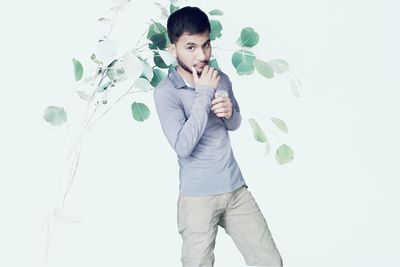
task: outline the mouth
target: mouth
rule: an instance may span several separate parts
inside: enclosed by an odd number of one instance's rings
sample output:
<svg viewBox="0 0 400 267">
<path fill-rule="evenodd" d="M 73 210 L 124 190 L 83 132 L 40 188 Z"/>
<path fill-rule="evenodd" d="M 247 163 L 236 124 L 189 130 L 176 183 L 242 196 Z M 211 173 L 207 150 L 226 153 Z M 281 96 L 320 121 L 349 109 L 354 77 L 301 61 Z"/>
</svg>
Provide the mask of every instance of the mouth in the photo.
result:
<svg viewBox="0 0 400 267">
<path fill-rule="evenodd" d="M 203 68 L 207 65 L 204 63 L 200 64 L 197 64 L 196 67 L 199 68 Z"/>
</svg>

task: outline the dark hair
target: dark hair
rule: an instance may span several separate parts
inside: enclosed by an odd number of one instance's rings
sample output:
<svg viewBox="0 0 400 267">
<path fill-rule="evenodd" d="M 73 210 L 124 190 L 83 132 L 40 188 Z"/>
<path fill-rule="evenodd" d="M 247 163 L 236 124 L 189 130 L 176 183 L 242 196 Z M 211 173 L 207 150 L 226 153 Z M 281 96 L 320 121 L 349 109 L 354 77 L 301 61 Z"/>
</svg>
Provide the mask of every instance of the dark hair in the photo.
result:
<svg viewBox="0 0 400 267">
<path fill-rule="evenodd" d="M 194 34 L 206 32 L 208 30 L 209 34 L 211 32 L 211 28 L 209 20 L 207 14 L 197 7 L 186 6 L 172 13 L 169 17 L 167 23 L 168 36 L 172 44 L 176 43 L 181 35 L 185 32 L 187 32 L 190 34 Z"/>
</svg>

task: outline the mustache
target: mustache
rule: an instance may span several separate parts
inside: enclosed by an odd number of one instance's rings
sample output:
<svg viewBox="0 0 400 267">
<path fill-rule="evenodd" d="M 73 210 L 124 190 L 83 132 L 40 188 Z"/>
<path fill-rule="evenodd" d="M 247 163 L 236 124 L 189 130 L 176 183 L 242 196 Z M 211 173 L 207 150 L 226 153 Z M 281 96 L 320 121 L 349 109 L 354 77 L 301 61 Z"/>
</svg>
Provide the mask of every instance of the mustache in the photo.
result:
<svg viewBox="0 0 400 267">
<path fill-rule="evenodd" d="M 202 64 L 207 65 L 209 64 L 209 60 L 205 60 L 207 61 L 203 61 L 197 64 L 196 63 L 196 67 L 198 65 L 204 65 Z"/>
</svg>

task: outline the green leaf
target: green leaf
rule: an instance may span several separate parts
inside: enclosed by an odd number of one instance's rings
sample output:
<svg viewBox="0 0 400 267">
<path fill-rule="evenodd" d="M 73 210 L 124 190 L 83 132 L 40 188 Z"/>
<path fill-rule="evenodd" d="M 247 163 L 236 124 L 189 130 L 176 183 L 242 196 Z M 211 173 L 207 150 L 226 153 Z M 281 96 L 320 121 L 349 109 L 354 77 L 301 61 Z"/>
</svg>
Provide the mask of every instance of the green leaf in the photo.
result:
<svg viewBox="0 0 400 267">
<path fill-rule="evenodd" d="M 267 156 L 270 152 L 271 150 L 271 146 L 268 141 L 267 143 L 266 141 L 265 146 L 265 154 L 263 155 Z"/>
<path fill-rule="evenodd" d="M 143 91 L 148 91 L 152 89 L 152 87 L 150 83 L 147 79 L 143 78 L 138 78 L 134 83 L 134 87 L 135 87 Z"/>
<path fill-rule="evenodd" d="M 264 133 L 260 126 L 259 125 L 256 121 L 255 119 L 251 118 L 250 117 L 249 122 L 251 127 L 253 131 L 253 135 L 256 141 L 263 143 L 265 143 L 267 142 L 267 138 Z"/>
<path fill-rule="evenodd" d="M 46 108 L 43 114 L 43 118 L 49 123 L 53 126 L 59 126 L 63 124 L 67 121 L 67 114 L 64 109 L 56 106 L 50 106 Z"/>
<path fill-rule="evenodd" d="M 114 69 L 107 69 L 106 72 L 107 77 L 111 80 L 114 80 L 117 76 L 117 71 Z"/>
<path fill-rule="evenodd" d="M 158 49 L 157 52 L 167 66 L 169 66 L 175 62 L 175 59 L 168 50 L 162 50 Z"/>
<path fill-rule="evenodd" d="M 257 44 L 259 40 L 259 36 L 257 32 L 255 32 L 253 28 L 249 27 L 245 27 L 247 28 L 243 28 L 240 35 L 240 42 L 239 44 L 244 47 L 253 47 Z"/>
<path fill-rule="evenodd" d="M 152 49 L 157 49 L 157 48 L 161 49 L 165 49 L 167 45 L 167 39 L 165 35 L 166 34 L 155 34 L 149 39 L 154 43 L 150 44 L 149 43 L 149 48 Z"/>
<path fill-rule="evenodd" d="M 111 61 L 117 58 L 118 50 L 118 42 L 117 40 L 105 39 L 106 40 L 101 40 L 97 43 L 96 52 L 96 58 L 106 64 Z"/>
<path fill-rule="evenodd" d="M 146 78 L 146 79 L 150 81 L 153 77 L 154 73 L 153 75 L 153 70 L 150 66 L 146 61 L 142 60 L 143 70 L 143 71 L 140 77 Z"/>
<path fill-rule="evenodd" d="M 127 76 L 124 70 L 125 69 L 119 68 L 121 69 L 116 69 L 116 76 L 117 74 L 115 82 L 119 82 L 124 81 L 127 79 Z"/>
<path fill-rule="evenodd" d="M 110 69 L 111 68 L 116 65 L 116 63 L 120 62 L 117 60 L 119 59 L 114 59 L 111 63 L 110 62 L 106 68 Z"/>
<path fill-rule="evenodd" d="M 98 19 L 99 22 L 103 22 L 104 23 L 109 24 L 113 21 L 111 19 L 103 17 L 102 17 Z"/>
<path fill-rule="evenodd" d="M 296 97 L 301 97 L 299 90 L 300 86 L 301 88 L 301 84 L 300 82 L 297 78 L 297 77 L 293 75 L 294 76 L 290 77 L 290 81 L 292 92 Z"/>
<path fill-rule="evenodd" d="M 170 14 L 174 13 L 175 11 L 179 10 L 179 7 L 172 4 L 170 4 Z"/>
<path fill-rule="evenodd" d="M 141 59 L 135 54 L 131 52 L 126 52 L 123 57 L 122 60 L 122 66 L 125 72 L 127 77 L 131 79 L 135 79 L 139 77 L 143 73 L 143 69 L 144 67 Z"/>
<path fill-rule="evenodd" d="M 288 130 L 286 125 L 284 121 L 278 118 L 274 117 L 271 118 L 272 121 L 278 128 L 279 129 L 283 132 L 288 133 Z"/>
<path fill-rule="evenodd" d="M 167 32 L 166 26 L 165 28 L 161 23 L 155 22 L 150 27 L 147 35 L 147 39 L 151 40 L 151 37 L 156 34 L 162 34 Z"/>
<path fill-rule="evenodd" d="M 132 103 L 131 108 L 133 118 L 137 121 L 142 121 L 146 120 L 149 116 L 150 115 L 150 111 L 148 107 L 145 104 L 137 102 L 133 102 L 135 103 Z"/>
<path fill-rule="evenodd" d="M 78 81 L 82 78 L 83 72 L 83 67 L 80 61 L 74 58 L 71 60 L 73 61 L 74 71 L 75 80 Z"/>
<path fill-rule="evenodd" d="M 240 46 L 242 46 L 240 35 L 236 41 L 236 44 Z"/>
<path fill-rule="evenodd" d="M 287 62 L 285 60 L 279 59 L 275 59 L 268 61 L 268 64 L 272 67 L 274 72 L 279 74 L 285 72 L 289 70 L 289 66 Z"/>
<path fill-rule="evenodd" d="M 165 31 L 164 35 L 166 40 L 166 44 L 165 47 L 167 47 L 171 44 L 170 41 L 167 31 L 166 33 Z"/>
<path fill-rule="evenodd" d="M 248 50 L 244 49 L 243 49 L 236 52 L 232 55 L 232 63 L 236 69 L 237 73 L 240 75 L 248 75 L 254 72 L 254 61 L 256 58 L 252 52 Z"/>
<path fill-rule="evenodd" d="M 223 15 L 223 12 L 222 11 L 218 9 L 213 9 L 215 10 L 211 10 L 209 13 L 209 15 L 219 16 Z"/>
<path fill-rule="evenodd" d="M 159 69 L 155 69 L 154 68 L 153 73 L 154 74 L 152 80 L 151 79 L 150 84 L 154 87 L 156 87 L 159 83 L 166 75 L 164 72 Z"/>
<path fill-rule="evenodd" d="M 156 66 L 160 68 L 169 68 L 169 65 L 166 65 L 162 58 L 159 54 L 159 53 L 154 51 L 154 57 L 153 59 Z"/>
<path fill-rule="evenodd" d="M 266 62 L 262 60 L 258 59 L 255 59 L 254 62 L 253 62 L 256 69 L 259 74 L 267 78 L 271 78 L 275 75 L 273 75 L 273 70 L 271 66 Z"/>
<path fill-rule="evenodd" d="M 215 58 L 210 61 L 209 66 L 214 67 L 212 68 L 216 69 L 220 71 L 220 69 L 218 65 L 217 61 Z"/>
<path fill-rule="evenodd" d="M 172 64 L 169 66 L 168 73 L 171 73 L 175 68 L 176 67 Z"/>
<path fill-rule="evenodd" d="M 106 83 L 102 83 L 101 85 L 96 88 L 96 92 L 102 92 L 106 90 L 112 85 L 112 81 L 107 81 Z"/>
<path fill-rule="evenodd" d="M 275 156 L 276 159 L 278 163 L 282 165 L 283 164 L 289 163 L 294 157 L 294 153 L 292 149 L 288 145 L 284 144 L 282 144 L 277 150 Z"/>
<path fill-rule="evenodd" d="M 77 90 L 75 91 L 82 100 L 87 100 L 91 97 L 90 96 L 89 94 L 85 92 L 80 90 Z"/>
<path fill-rule="evenodd" d="M 214 40 L 221 37 L 222 36 L 221 32 L 222 30 L 222 26 L 220 22 L 216 20 L 210 20 L 211 27 L 210 40 Z"/>
<path fill-rule="evenodd" d="M 99 86 L 97 91 L 103 91 L 107 89 L 110 85 L 113 86 L 118 83 L 124 81 L 128 78 L 126 73 L 124 69 L 122 68 L 109 68 L 111 69 L 106 69 L 105 73 L 109 80 L 107 83 L 104 83 L 100 86 Z"/>
</svg>

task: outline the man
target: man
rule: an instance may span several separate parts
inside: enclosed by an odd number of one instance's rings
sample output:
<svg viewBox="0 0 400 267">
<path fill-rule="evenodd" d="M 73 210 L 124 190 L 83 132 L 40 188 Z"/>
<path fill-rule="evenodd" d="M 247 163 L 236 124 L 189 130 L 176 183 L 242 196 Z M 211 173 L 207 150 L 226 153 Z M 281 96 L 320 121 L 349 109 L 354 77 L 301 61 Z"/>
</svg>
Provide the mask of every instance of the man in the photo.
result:
<svg viewBox="0 0 400 267">
<path fill-rule="evenodd" d="M 154 98 L 157 111 L 163 131 L 169 143 L 177 154 L 179 166 L 180 190 L 177 206 L 177 218 L 178 230 L 183 240 L 181 261 L 184 267 L 214 267 L 214 249 L 218 225 L 224 228 L 226 233 L 230 235 L 244 258 L 247 265 L 258 266 L 283 266 L 280 254 L 277 249 L 266 222 L 254 198 L 248 189 L 232 151 L 228 132 L 238 129 L 242 120 L 238 103 L 235 98 L 230 80 L 226 74 L 208 66 L 211 55 L 211 46 L 209 35 L 211 29 L 207 15 L 197 7 L 184 7 L 170 15 L 167 23 L 168 33 L 171 43 L 169 50 L 179 64 L 159 83 L 154 92 Z M 215 95 L 216 91 L 225 92 L 226 96 Z"/>
</svg>

